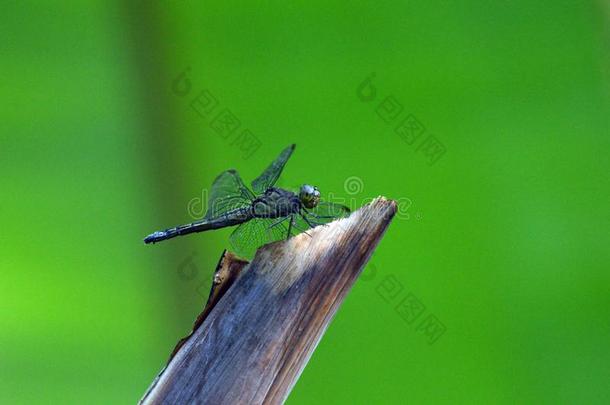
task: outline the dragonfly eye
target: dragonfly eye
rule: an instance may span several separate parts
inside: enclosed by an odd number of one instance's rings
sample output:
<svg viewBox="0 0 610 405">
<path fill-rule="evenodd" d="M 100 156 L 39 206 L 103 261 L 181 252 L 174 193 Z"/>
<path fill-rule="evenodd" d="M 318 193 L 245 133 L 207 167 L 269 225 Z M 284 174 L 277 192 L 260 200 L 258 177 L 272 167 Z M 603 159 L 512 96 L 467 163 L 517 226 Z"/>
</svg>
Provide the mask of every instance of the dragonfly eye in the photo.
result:
<svg viewBox="0 0 610 405">
<path fill-rule="evenodd" d="M 299 194 L 299 198 L 302 204 L 307 208 L 314 208 L 319 203 L 320 197 L 320 193 L 316 187 L 309 185 L 303 185 L 300 190 Z"/>
</svg>

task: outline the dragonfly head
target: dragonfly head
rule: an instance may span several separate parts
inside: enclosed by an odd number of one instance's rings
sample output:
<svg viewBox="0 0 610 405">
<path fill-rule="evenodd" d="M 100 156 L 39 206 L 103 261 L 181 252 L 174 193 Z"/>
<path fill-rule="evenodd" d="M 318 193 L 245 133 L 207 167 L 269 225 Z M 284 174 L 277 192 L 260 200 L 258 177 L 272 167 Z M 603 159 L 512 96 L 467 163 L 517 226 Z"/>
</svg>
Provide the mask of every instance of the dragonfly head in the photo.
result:
<svg viewBox="0 0 610 405">
<path fill-rule="evenodd" d="M 316 207 L 319 202 L 320 198 L 320 193 L 317 187 L 305 184 L 306 185 L 301 186 L 299 194 L 299 198 L 302 204 L 307 208 L 312 208 Z"/>
</svg>

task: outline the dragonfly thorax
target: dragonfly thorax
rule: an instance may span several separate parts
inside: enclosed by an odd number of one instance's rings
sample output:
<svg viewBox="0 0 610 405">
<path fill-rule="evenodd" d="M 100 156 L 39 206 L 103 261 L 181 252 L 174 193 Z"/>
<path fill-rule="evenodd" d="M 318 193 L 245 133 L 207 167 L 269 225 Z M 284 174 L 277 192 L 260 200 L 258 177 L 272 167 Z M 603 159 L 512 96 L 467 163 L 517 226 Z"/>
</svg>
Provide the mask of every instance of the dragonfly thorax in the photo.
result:
<svg viewBox="0 0 610 405">
<path fill-rule="evenodd" d="M 292 192 L 278 188 L 271 187 L 263 195 L 255 199 L 252 204 L 252 212 L 255 217 L 264 218 L 277 218 L 286 216 L 300 212 L 301 204 L 298 196 Z"/>
</svg>

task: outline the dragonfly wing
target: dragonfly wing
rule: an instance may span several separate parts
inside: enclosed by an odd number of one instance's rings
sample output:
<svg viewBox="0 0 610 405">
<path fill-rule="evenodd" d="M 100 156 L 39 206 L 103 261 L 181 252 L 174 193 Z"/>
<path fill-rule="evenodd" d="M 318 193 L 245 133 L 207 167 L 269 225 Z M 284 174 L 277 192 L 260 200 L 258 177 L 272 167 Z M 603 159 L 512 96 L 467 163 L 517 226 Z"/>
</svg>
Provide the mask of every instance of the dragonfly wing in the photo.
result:
<svg viewBox="0 0 610 405">
<path fill-rule="evenodd" d="M 204 219 L 212 219 L 224 214 L 234 209 L 250 206 L 255 197 L 251 191 L 245 185 L 236 170 L 227 170 L 219 175 L 214 181 L 209 194 L 208 203 L 208 208 Z"/>
<path fill-rule="evenodd" d="M 348 216 L 351 212 L 350 208 L 342 204 L 321 201 L 316 207 L 307 211 L 306 217 L 313 223 L 320 224 L 324 224 L 332 221 L 336 219 Z"/>
<path fill-rule="evenodd" d="M 269 187 L 273 186 L 279 177 L 285 165 L 295 148 L 295 144 L 292 144 L 283 150 L 280 154 L 267 168 L 263 173 L 252 182 L 252 188 L 256 194 L 263 194 Z"/>
<path fill-rule="evenodd" d="M 265 244 L 280 240 L 286 239 L 287 233 L 287 229 L 284 225 L 288 221 L 278 222 L 278 220 L 263 218 L 256 218 L 241 224 L 232 232 L 230 239 L 230 243 L 234 252 L 240 256 L 247 258 L 252 258 L 257 249 Z"/>
</svg>

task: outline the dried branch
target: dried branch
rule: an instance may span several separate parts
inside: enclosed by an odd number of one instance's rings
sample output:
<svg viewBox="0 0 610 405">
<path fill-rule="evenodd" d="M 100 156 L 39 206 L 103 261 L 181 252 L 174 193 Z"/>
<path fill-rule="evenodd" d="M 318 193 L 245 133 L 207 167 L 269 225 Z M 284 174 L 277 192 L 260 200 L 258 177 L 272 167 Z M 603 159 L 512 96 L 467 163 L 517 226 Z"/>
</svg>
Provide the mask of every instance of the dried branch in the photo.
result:
<svg viewBox="0 0 610 405">
<path fill-rule="evenodd" d="M 368 205 L 355 212 L 351 216 L 314 229 L 285 241 L 263 246 L 249 265 L 230 254 L 223 254 L 215 275 L 215 281 L 223 277 L 224 283 L 215 283 L 206 308 L 196 321 L 193 333 L 178 344 L 170 361 L 148 390 L 141 402 L 147 404 L 171 403 L 244 404 L 282 404 L 287 397 L 327 327 L 380 240 L 396 211 L 396 203 L 380 197 Z"/>
</svg>

